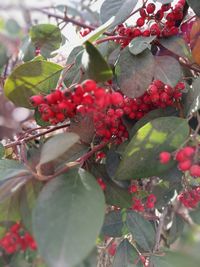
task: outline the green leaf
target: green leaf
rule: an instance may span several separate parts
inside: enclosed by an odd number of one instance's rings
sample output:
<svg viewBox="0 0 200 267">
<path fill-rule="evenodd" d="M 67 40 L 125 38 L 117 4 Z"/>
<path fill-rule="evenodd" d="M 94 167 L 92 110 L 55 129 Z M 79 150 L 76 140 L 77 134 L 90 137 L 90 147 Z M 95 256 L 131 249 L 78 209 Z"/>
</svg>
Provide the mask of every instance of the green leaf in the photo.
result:
<svg viewBox="0 0 200 267">
<path fill-rule="evenodd" d="M 172 167 L 174 163 L 170 161 L 167 165 L 160 164 L 158 159 L 159 155 L 162 151 L 166 151 L 173 152 L 182 145 L 187 138 L 189 134 L 189 127 L 187 122 L 188 121 L 177 117 L 160 117 L 162 118 L 155 119 L 148 123 L 138 130 L 138 131 L 127 146 L 122 156 L 122 159 L 116 173 L 115 178 L 121 180 L 142 178 L 159 175 L 163 173 Z"/>
<path fill-rule="evenodd" d="M 2 44 L 0 44 L 0 68 L 1 68 L 7 63 L 9 58 L 8 57 L 6 47 Z"/>
<path fill-rule="evenodd" d="M 105 219 L 101 232 L 103 235 L 111 237 L 120 237 L 124 234 L 122 232 L 124 225 L 122 218 L 122 216 L 121 211 L 112 211 L 107 214 L 106 213 Z"/>
<path fill-rule="evenodd" d="M 4 148 L 3 144 L 0 143 L 0 159 L 4 156 L 5 152 L 5 148 Z"/>
<path fill-rule="evenodd" d="M 22 253 L 16 253 L 12 258 L 9 264 L 10 267 L 32 267 L 32 264 L 28 262 L 25 258 L 24 254 Z"/>
<path fill-rule="evenodd" d="M 199 224 L 200 224 L 200 207 L 197 208 L 190 212 L 190 215 L 192 219 L 194 222 L 194 223 Z"/>
<path fill-rule="evenodd" d="M 199 17 L 200 17 L 200 1 L 198 0 L 186 0 L 188 4 L 193 10 L 195 14 Z"/>
<path fill-rule="evenodd" d="M 26 62 L 32 60 L 35 56 L 35 48 L 31 41 L 30 37 L 27 37 L 23 39 L 22 44 L 20 50 L 20 54 L 23 61 Z"/>
<path fill-rule="evenodd" d="M 9 19 L 6 21 L 5 28 L 10 35 L 15 36 L 19 34 L 21 29 L 21 28 L 17 21 L 16 20 L 11 18 L 12 19 Z"/>
<path fill-rule="evenodd" d="M 106 168 L 108 175 L 112 178 L 114 177 L 116 170 L 120 162 L 120 157 L 119 153 L 116 153 L 116 151 L 112 149 L 108 151 L 106 158 Z"/>
<path fill-rule="evenodd" d="M 131 211 L 132 212 L 128 212 L 127 217 L 127 225 L 130 232 L 132 233 L 133 237 L 133 238 L 139 246 L 141 248 L 146 252 L 148 252 L 152 251 L 155 243 L 155 232 L 153 227 L 151 223 L 142 217 L 139 213 Z"/>
<path fill-rule="evenodd" d="M 18 161 L 16 160 L 15 160 L 4 159 L 0 160 L 0 184 L 3 180 L 4 181 L 7 179 L 12 178 L 17 176 L 17 177 L 29 174 L 29 172 L 25 166 Z"/>
<path fill-rule="evenodd" d="M 43 189 L 38 198 L 33 214 L 33 232 L 41 254 L 47 263 L 49 267 L 70 267 L 79 264 L 89 253 L 94 247 L 96 238 L 99 233 L 103 223 L 105 207 L 104 202 L 104 196 L 94 177 L 89 173 L 82 169 L 72 169 L 64 175 L 50 181 Z"/>
<path fill-rule="evenodd" d="M 137 267 L 135 266 L 139 267 L 144 265 L 140 263 L 139 256 L 136 250 L 135 249 L 127 239 L 124 239 L 120 244 L 117 249 L 114 259 L 112 267 Z M 137 263 L 135 265 L 135 262 L 139 262 Z"/>
<path fill-rule="evenodd" d="M 42 61 L 32 61 L 23 64 L 17 67 L 6 80 L 5 83 L 4 90 L 5 94 L 15 105 L 30 108 L 32 108 L 32 106 L 29 99 L 32 95 L 49 93 L 51 89 L 55 89 L 61 72 L 63 68 L 56 64 L 50 62 Z"/>
<path fill-rule="evenodd" d="M 82 263 L 77 265 L 76 267 L 96 267 L 97 265 L 97 252 L 95 248 L 89 255 Z"/>
<path fill-rule="evenodd" d="M 63 73 L 64 79 L 66 86 L 70 86 L 81 81 L 81 76 L 82 58 L 84 50 L 83 46 L 77 46 L 72 50 L 67 59 L 66 65 L 70 66 L 66 73 Z"/>
<path fill-rule="evenodd" d="M 177 55 L 181 57 L 190 57 L 191 53 L 189 48 L 187 44 L 184 39 L 179 36 L 173 36 L 169 38 L 167 38 L 159 39 L 159 43 L 167 49 L 171 51 Z"/>
<path fill-rule="evenodd" d="M 127 19 L 135 7 L 138 1 L 136 0 L 105 0 L 102 5 L 100 11 L 100 17 L 102 22 L 104 23 L 114 16 L 115 17 L 114 21 L 111 26 L 114 27 L 123 22 Z"/>
<path fill-rule="evenodd" d="M 169 85 L 173 87 L 179 82 L 182 77 L 182 71 L 180 65 L 178 61 L 172 57 L 168 56 L 155 56 L 155 63 L 154 78 L 160 80 L 164 83 Z"/>
<path fill-rule="evenodd" d="M 167 243 L 170 245 L 174 243 L 181 235 L 183 233 L 184 227 L 185 222 L 184 221 L 179 215 L 175 214 L 175 217 L 174 215 L 173 220 L 171 228 L 169 230 L 167 237 Z"/>
<path fill-rule="evenodd" d="M 56 159 L 61 156 L 67 151 L 76 143 L 79 141 L 79 137 L 77 134 L 73 133 L 62 133 L 54 136 L 48 140 L 47 141 L 43 146 L 41 152 L 40 160 L 39 165 L 41 165 L 52 161 Z"/>
<path fill-rule="evenodd" d="M 130 132 L 130 137 L 133 137 L 140 128 L 150 121 L 157 118 L 162 117 L 173 116 L 178 115 L 176 108 L 168 107 L 164 109 L 156 109 L 151 111 L 146 114 L 138 121 L 135 124 L 132 128 Z"/>
<path fill-rule="evenodd" d="M 95 81 L 100 82 L 106 81 L 112 78 L 113 74 L 111 69 L 100 53 L 95 46 L 94 46 L 89 42 L 87 41 L 85 44 L 86 51 L 84 53 L 82 58 L 82 62 L 83 66 L 86 71 L 88 76 L 90 79 L 94 79 Z"/>
<path fill-rule="evenodd" d="M 184 94 L 184 103 L 183 108 L 184 106 L 184 112 L 186 116 L 188 116 L 193 113 L 199 110 L 200 108 L 200 78 L 196 78 L 192 84 L 192 86 L 190 86 L 187 94 Z"/>
<path fill-rule="evenodd" d="M 150 257 L 150 260 L 151 264 L 155 264 L 152 266 L 157 267 L 189 267 L 187 266 L 193 267 L 197 267 L 199 266 L 199 262 L 195 258 L 188 254 L 184 252 L 167 252 L 165 256 L 161 257 L 153 256 Z"/>
<path fill-rule="evenodd" d="M 30 233 L 32 233 L 32 211 L 35 205 L 36 200 L 42 188 L 42 183 L 41 183 L 35 179 L 30 181 L 21 189 L 19 197 L 19 207 L 21 218 L 23 224 Z"/>
<path fill-rule="evenodd" d="M 157 38 L 155 37 L 157 36 L 151 36 L 147 37 L 139 36 L 141 37 L 137 37 L 132 40 L 129 44 L 129 50 L 133 55 L 137 55 L 141 53 L 148 48 L 152 48 L 151 47 L 150 43 Z"/>
<path fill-rule="evenodd" d="M 118 60 L 115 71 L 117 82 L 122 92 L 129 97 L 134 98 L 141 96 L 146 90 L 150 83 L 152 82 L 154 70 L 154 58 L 150 51 L 145 51 L 139 55 L 135 56 L 129 52 L 129 48 L 128 47 L 124 49 L 123 49 Z"/>
<path fill-rule="evenodd" d="M 30 35 L 32 43 L 36 46 L 34 47 L 40 48 L 41 52 L 42 55 L 48 58 L 49 57 L 51 56 L 51 53 L 59 48 L 62 42 L 62 37 L 60 29 L 56 26 L 51 24 L 37 24 L 39 25 L 32 26 L 32 27 L 30 30 Z"/>
</svg>

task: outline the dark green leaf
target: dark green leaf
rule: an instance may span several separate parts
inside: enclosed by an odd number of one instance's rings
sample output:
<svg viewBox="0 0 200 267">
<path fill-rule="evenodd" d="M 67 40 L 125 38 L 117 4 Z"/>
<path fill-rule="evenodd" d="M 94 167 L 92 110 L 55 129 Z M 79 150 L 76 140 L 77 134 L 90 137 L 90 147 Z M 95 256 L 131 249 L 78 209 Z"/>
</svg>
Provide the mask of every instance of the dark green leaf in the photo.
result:
<svg viewBox="0 0 200 267">
<path fill-rule="evenodd" d="M 133 55 L 137 55 L 141 53 L 148 48 L 152 48 L 151 47 L 150 43 L 157 38 L 156 37 L 156 36 L 145 37 L 141 36 L 142 37 L 137 37 L 132 40 L 129 44 L 129 50 Z"/>
<path fill-rule="evenodd" d="M 115 150 L 109 150 L 108 154 L 107 152 L 106 163 L 106 169 L 108 174 L 111 178 L 114 177 L 116 170 L 120 162 L 120 157 L 119 153 L 116 153 Z"/>
<path fill-rule="evenodd" d="M 120 55 L 118 62 L 116 66 L 115 72 L 117 79 L 117 81 L 122 92 L 129 97 L 133 98 L 141 96 L 146 90 L 150 83 L 152 82 L 154 70 L 154 58 L 151 53 L 151 52 L 147 50 L 140 54 L 136 56 L 135 56 L 129 52 L 129 48 L 128 47 L 124 49 L 123 49 Z"/>
<path fill-rule="evenodd" d="M 194 223 L 199 224 L 200 224 L 200 207 L 197 208 L 190 212 L 190 215 L 192 219 L 194 222 Z"/>
<path fill-rule="evenodd" d="M 129 16 L 135 7 L 138 1 L 136 0 L 105 0 L 102 5 L 100 11 L 100 17 L 102 22 L 104 23 L 114 16 L 115 17 L 114 21 L 111 26 L 114 27 L 119 24 L 120 24 L 126 20 Z"/>
<path fill-rule="evenodd" d="M 27 37 L 23 39 L 22 45 L 20 51 L 21 52 L 21 56 L 22 60 L 26 62 L 27 61 L 28 61 L 32 60 L 35 56 L 35 48 L 32 42 L 31 41 L 30 37 Z"/>
<path fill-rule="evenodd" d="M 114 259 L 112 267 L 139 267 L 144 265 L 140 263 L 139 256 L 136 250 L 135 249 L 127 239 L 124 239 L 120 244 L 118 248 L 117 249 Z"/>
<path fill-rule="evenodd" d="M 179 215 L 175 214 L 173 218 L 173 220 L 171 228 L 169 230 L 167 237 L 167 241 L 169 245 L 174 243 L 177 239 L 178 238 L 180 237 L 183 232 L 184 228 L 184 220 Z"/>
<path fill-rule="evenodd" d="M 112 211 L 107 214 L 106 214 L 104 223 L 101 231 L 103 235 L 111 237 L 120 237 L 124 234 L 122 232 L 124 225 L 122 218 L 122 216 L 121 211 Z"/>
<path fill-rule="evenodd" d="M 78 46 L 73 49 L 68 57 L 66 64 L 66 65 L 70 67 L 63 73 L 64 79 L 66 86 L 70 86 L 81 81 L 81 77 L 82 71 L 81 72 L 82 62 L 82 58 L 84 50 L 83 46 Z"/>
<path fill-rule="evenodd" d="M 29 99 L 32 95 L 49 93 L 51 89 L 55 89 L 61 72 L 63 68 L 56 64 L 50 62 L 42 61 L 31 61 L 33 62 L 28 62 L 21 65 L 16 68 L 6 80 L 5 83 L 4 90 L 5 94 L 15 105 L 29 108 L 32 107 Z"/>
<path fill-rule="evenodd" d="M 180 65 L 178 61 L 172 57 L 168 56 L 155 56 L 155 63 L 154 78 L 160 80 L 166 84 L 167 84 L 173 87 L 179 82 L 182 77 L 182 73 Z"/>
<path fill-rule="evenodd" d="M 62 37 L 60 29 L 56 26 L 51 24 L 37 24 L 39 25 L 32 26 L 32 27 L 30 30 L 30 34 L 31 40 L 34 45 L 41 50 L 41 54 L 46 57 L 50 57 L 52 52 L 58 49 L 60 46 L 62 42 Z"/>
<path fill-rule="evenodd" d="M 193 257 L 193 259 L 190 254 L 179 252 L 167 252 L 165 256 L 161 257 L 153 256 L 151 256 L 150 261 L 152 265 L 153 263 L 153 267 L 189 267 L 187 266 L 193 267 L 197 267 L 199 266 L 199 262 Z"/>
<path fill-rule="evenodd" d="M 139 213 L 131 211 L 132 212 L 128 212 L 127 217 L 127 225 L 129 230 L 132 234 L 134 239 L 139 246 L 141 248 L 145 251 L 148 252 L 152 251 L 155 243 L 155 232 L 151 223 L 142 217 Z"/>
<path fill-rule="evenodd" d="M 95 240 L 102 226 L 104 217 L 104 211 L 105 207 L 104 202 L 104 197 L 102 191 L 92 175 L 82 169 L 72 169 L 64 175 L 50 181 L 44 188 L 40 194 L 33 213 L 33 229 L 34 235 L 38 244 L 41 255 L 45 260 L 49 267 L 53 267 L 74 266 L 80 263 L 89 253 L 95 245 Z"/>
<path fill-rule="evenodd" d="M 0 143 L 0 159 L 4 156 L 5 152 L 5 150 L 4 146 Z"/>
<path fill-rule="evenodd" d="M 86 51 L 84 53 L 82 59 L 82 63 L 86 71 L 88 76 L 90 79 L 94 79 L 95 81 L 100 82 L 106 81 L 112 78 L 113 74 L 111 69 L 100 53 L 95 46 L 94 46 L 89 42 L 87 41 L 85 44 Z"/>
<path fill-rule="evenodd" d="M 172 152 L 182 145 L 187 138 L 189 134 L 189 127 L 187 122 L 188 121 L 177 117 L 160 117 L 162 118 L 155 119 L 148 123 L 146 125 L 139 129 L 135 136 L 133 137 L 123 153 L 121 162 L 117 170 L 115 179 L 123 180 L 141 178 L 159 175 L 163 173 L 169 169 L 173 166 L 173 162 L 169 162 L 169 163 L 165 165 L 158 162 L 159 154 L 163 151 L 167 151 Z"/>
<path fill-rule="evenodd" d="M 188 93 L 184 95 L 184 112 L 186 116 L 189 116 L 190 114 L 195 112 L 199 110 L 200 108 L 200 78 L 198 78 L 193 82 L 191 87 L 189 87 Z"/>
<path fill-rule="evenodd" d="M 8 61 L 8 57 L 6 47 L 2 44 L 0 44 L 0 68 L 4 66 Z"/>
<path fill-rule="evenodd" d="M 84 261 L 80 264 L 75 267 L 96 267 L 97 265 L 97 252 L 95 248 L 89 255 L 85 260 L 84 258 Z"/>
<path fill-rule="evenodd" d="M 63 134 L 58 134 L 49 139 L 43 146 L 41 152 L 40 160 L 39 165 L 41 165 L 47 163 L 56 159 L 60 156 L 61 156 L 67 151 L 76 143 L 79 141 L 79 137 L 77 134 L 73 133 L 61 133 Z"/>
<path fill-rule="evenodd" d="M 40 191 L 41 191 L 42 185 L 43 184 L 36 180 L 32 180 L 29 182 L 21 189 L 19 197 L 19 205 L 20 213 L 22 221 L 23 224 L 30 233 L 32 233 L 32 210 L 35 205 L 36 200 Z"/>
<path fill-rule="evenodd" d="M 159 43 L 163 46 L 177 55 L 181 57 L 189 57 L 191 53 L 189 48 L 187 44 L 184 40 L 184 39 L 179 36 L 172 36 L 174 37 L 159 39 Z"/>
<path fill-rule="evenodd" d="M 41 114 L 36 108 L 34 115 L 35 120 L 37 124 L 38 125 L 44 127 L 48 126 L 51 124 L 48 122 L 44 122 L 46 121 L 42 120 Z"/>
<path fill-rule="evenodd" d="M 192 8 L 196 15 L 200 17 L 200 1 L 198 0 L 187 0 L 188 5 Z"/>
</svg>

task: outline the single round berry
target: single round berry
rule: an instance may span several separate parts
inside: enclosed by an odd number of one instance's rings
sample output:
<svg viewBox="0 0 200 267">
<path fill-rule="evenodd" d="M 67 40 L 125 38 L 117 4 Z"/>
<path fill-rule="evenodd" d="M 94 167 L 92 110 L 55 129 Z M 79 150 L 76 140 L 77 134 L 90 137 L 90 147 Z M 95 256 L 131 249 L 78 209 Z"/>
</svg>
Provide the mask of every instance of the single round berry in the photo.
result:
<svg viewBox="0 0 200 267">
<path fill-rule="evenodd" d="M 144 25 L 145 21 L 145 19 L 141 17 L 139 18 L 138 18 L 136 23 L 138 27 L 142 27 Z"/>
<path fill-rule="evenodd" d="M 151 3 L 149 3 L 146 8 L 146 10 L 148 14 L 152 14 L 155 10 L 156 7 L 155 4 Z"/>
<path fill-rule="evenodd" d="M 160 163 L 165 164 L 166 164 L 170 161 L 171 157 L 171 154 L 168 152 L 164 152 L 166 151 L 162 152 L 161 152 L 159 156 Z"/>
<path fill-rule="evenodd" d="M 196 178 L 199 177 L 200 177 L 200 165 L 196 164 L 194 165 L 192 165 L 189 171 L 190 171 L 190 175 Z"/>
</svg>

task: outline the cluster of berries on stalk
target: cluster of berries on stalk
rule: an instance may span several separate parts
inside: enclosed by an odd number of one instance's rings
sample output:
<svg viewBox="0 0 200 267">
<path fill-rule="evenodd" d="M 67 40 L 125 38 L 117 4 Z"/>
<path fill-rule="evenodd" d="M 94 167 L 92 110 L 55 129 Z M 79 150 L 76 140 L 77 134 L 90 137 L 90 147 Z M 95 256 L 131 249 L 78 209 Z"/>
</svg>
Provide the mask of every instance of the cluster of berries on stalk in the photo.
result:
<svg viewBox="0 0 200 267">
<path fill-rule="evenodd" d="M 179 193 L 178 200 L 187 208 L 197 208 L 198 205 L 200 201 L 200 186 L 194 188 L 193 189 L 187 190 L 186 190 L 180 194 Z"/>
<path fill-rule="evenodd" d="M 137 197 L 140 191 L 137 185 L 134 184 L 130 186 L 129 191 L 132 195 L 133 193 L 132 202 L 133 200 L 132 209 L 133 210 L 140 212 L 144 212 L 146 208 L 147 209 L 153 209 L 155 206 L 156 200 L 156 196 L 153 194 L 148 195 L 146 199 L 145 203 L 143 203 L 141 198 Z"/>
<path fill-rule="evenodd" d="M 126 47 L 133 38 L 141 36 L 148 37 L 148 36 L 167 37 L 177 35 L 179 31 L 179 24 L 180 23 L 176 24 L 183 19 L 183 15 L 184 7 L 186 0 L 179 0 L 177 4 L 173 8 L 170 3 L 168 4 L 163 4 L 160 9 L 156 10 L 156 5 L 153 3 L 148 3 L 145 7 L 140 9 L 140 17 L 137 19 L 136 26 L 132 27 L 127 27 L 123 25 L 119 25 L 116 31 L 121 36 L 126 37 L 130 37 L 126 39 L 122 39 L 119 41 L 122 47 Z"/>
<path fill-rule="evenodd" d="M 88 114 L 92 114 L 96 135 L 106 141 L 107 141 L 114 137 L 117 143 L 121 143 L 123 140 L 128 138 L 128 133 L 122 121 L 124 115 L 133 120 L 138 120 L 151 110 L 158 108 L 164 108 L 168 106 L 173 106 L 175 102 L 181 99 L 182 91 L 185 87 L 184 83 L 180 82 L 173 88 L 158 80 L 153 81 L 144 94 L 140 97 L 133 99 L 125 96 L 120 92 L 113 91 L 110 87 L 108 88 L 99 87 L 95 81 L 91 80 L 85 80 L 82 84 L 78 84 L 75 88 L 73 92 L 69 91 L 63 91 L 59 89 L 55 90 L 51 93 L 45 96 L 41 95 L 36 95 L 31 97 L 31 102 L 34 107 L 37 108 L 41 115 L 42 120 L 51 124 L 57 124 L 69 118 L 73 118 L 77 115 L 85 116 Z"/>
<path fill-rule="evenodd" d="M 0 247 L 8 254 L 14 254 L 15 252 L 22 251 L 26 251 L 27 249 L 36 250 L 37 248 L 37 246 L 32 236 L 26 231 L 25 230 L 20 223 L 16 223 L 12 225 L 9 230 L 5 235 L 5 236 L 0 239 Z"/>
<path fill-rule="evenodd" d="M 175 160 L 178 162 L 178 169 L 184 172 L 188 171 L 190 175 L 194 178 L 200 177 L 200 163 L 196 157 L 196 152 L 198 148 L 191 146 L 186 146 L 178 151 L 175 156 Z M 159 156 L 160 158 L 160 162 L 163 164 L 167 164 L 171 159 L 171 153 L 164 151 L 162 152 L 161 152 Z"/>
</svg>

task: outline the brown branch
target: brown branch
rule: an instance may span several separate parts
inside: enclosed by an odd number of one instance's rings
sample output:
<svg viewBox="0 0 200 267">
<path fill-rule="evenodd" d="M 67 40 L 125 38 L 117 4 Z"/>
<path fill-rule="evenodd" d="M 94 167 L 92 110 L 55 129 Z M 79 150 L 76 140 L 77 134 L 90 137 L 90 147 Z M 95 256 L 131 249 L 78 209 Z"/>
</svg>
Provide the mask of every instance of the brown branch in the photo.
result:
<svg viewBox="0 0 200 267">
<path fill-rule="evenodd" d="M 20 145 L 22 145 L 22 143 L 25 143 L 30 141 L 34 139 L 42 136 L 57 130 L 68 127 L 71 124 L 67 123 L 62 125 L 61 125 L 53 127 L 52 127 L 49 129 L 45 131 L 44 132 L 29 136 L 29 137 L 24 138 L 20 140 L 17 140 L 11 143 L 5 145 L 4 147 L 5 149 L 13 147 Z M 34 129 L 33 130 L 34 132 Z"/>
</svg>

